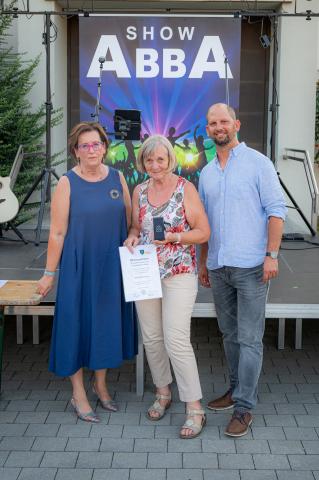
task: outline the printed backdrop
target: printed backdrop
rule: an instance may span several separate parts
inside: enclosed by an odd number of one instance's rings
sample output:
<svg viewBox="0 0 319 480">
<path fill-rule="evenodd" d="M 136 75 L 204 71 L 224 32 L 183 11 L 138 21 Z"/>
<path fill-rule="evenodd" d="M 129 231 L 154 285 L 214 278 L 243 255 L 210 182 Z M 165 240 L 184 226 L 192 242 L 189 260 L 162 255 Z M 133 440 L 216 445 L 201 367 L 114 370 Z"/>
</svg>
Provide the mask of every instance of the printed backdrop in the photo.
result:
<svg viewBox="0 0 319 480">
<path fill-rule="evenodd" d="M 227 88 L 229 92 L 229 104 L 235 108 L 239 106 L 240 54 L 241 21 L 232 17 L 172 16 L 99 16 L 80 17 L 79 43 L 80 69 L 80 120 L 92 120 L 97 99 L 100 65 L 99 59 L 104 58 L 101 81 L 100 122 L 108 132 L 113 132 L 113 115 L 115 109 L 137 109 L 141 111 L 142 127 L 140 141 L 116 140 L 110 135 L 111 144 L 107 161 L 123 171 L 131 189 L 144 178 L 135 170 L 135 160 L 140 144 L 150 135 L 157 133 L 165 135 L 173 144 L 178 160 L 177 172 L 197 184 L 200 169 L 215 155 L 214 143 L 206 137 L 205 128 L 207 107 L 216 102 L 225 102 Z"/>
</svg>

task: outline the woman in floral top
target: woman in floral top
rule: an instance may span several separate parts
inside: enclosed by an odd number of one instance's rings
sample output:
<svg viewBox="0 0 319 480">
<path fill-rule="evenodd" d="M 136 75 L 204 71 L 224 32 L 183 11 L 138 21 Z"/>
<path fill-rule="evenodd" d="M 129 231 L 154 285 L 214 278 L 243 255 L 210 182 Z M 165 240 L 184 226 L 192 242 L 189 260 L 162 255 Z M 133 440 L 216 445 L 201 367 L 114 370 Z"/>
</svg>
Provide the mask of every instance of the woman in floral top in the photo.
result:
<svg viewBox="0 0 319 480">
<path fill-rule="evenodd" d="M 154 382 L 156 386 L 156 399 L 147 412 L 147 417 L 154 421 L 161 420 L 171 403 L 171 392 L 170 385 L 172 381 L 170 361 L 174 371 L 181 401 L 186 402 L 186 421 L 180 432 L 181 438 L 193 438 L 199 434 L 207 421 L 200 402 L 202 395 L 195 356 L 190 340 L 190 332 L 191 316 L 198 289 L 195 245 L 208 241 L 210 231 L 207 218 L 195 187 L 185 179 L 172 173 L 176 166 L 176 155 L 168 139 L 160 135 L 148 137 L 140 149 L 137 160 L 137 167 L 140 172 L 148 174 L 149 179 L 135 188 L 133 195 L 133 212 L 132 225 L 127 240 L 123 243 L 132 251 L 137 244 L 156 244 L 162 285 L 163 298 L 157 299 L 138 301 L 136 305 L 146 353 Z M 154 233 L 153 221 L 154 217 L 163 217 L 165 232 L 165 241 L 154 241 Z"/>
</svg>

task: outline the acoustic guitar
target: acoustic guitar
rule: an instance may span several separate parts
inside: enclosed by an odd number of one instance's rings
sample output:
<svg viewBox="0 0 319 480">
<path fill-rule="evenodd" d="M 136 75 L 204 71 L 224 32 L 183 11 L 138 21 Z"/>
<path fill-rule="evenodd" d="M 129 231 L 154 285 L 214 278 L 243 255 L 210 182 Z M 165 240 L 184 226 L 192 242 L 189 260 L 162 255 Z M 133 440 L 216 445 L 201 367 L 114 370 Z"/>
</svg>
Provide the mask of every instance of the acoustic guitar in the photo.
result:
<svg viewBox="0 0 319 480">
<path fill-rule="evenodd" d="M 11 170 L 7 177 L 0 177 L 0 224 L 8 222 L 14 218 L 17 214 L 19 210 L 19 205 L 18 200 L 12 191 L 14 187 L 25 154 L 24 151 L 23 145 L 19 145 Z"/>
<path fill-rule="evenodd" d="M 10 177 L 0 177 L 0 224 L 8 222 L 14 218 L 17 214 L 19 210 L 19 203 L 17 198 L 12 191 L 10 187 L 11 179 Z"/>
</svg>

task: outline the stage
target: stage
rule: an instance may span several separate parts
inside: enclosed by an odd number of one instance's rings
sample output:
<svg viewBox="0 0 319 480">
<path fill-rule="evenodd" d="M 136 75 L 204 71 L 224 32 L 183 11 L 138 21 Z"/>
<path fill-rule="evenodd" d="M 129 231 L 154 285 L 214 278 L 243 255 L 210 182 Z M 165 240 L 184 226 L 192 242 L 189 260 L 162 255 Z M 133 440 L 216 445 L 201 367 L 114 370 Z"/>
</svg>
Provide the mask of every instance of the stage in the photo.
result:
<svg viewBox="0 0 319 480">
<path fill-rule="evenodd" d="M 275 306 L 284 316 L 285 308 L 289 309 L 286 318 L 298 318 L 291 316 L 291 308 L 298 305 L 304 308 L 308 306 L 313 310 L 313 306 L 319 303 L 318 295 L 319 275 L 319 247 L 305 242 L 284 241 L 280 250 L 279 263 L 280 273 L 279 277 L 271 282 L 269 294 L 268 303 Z M 44 230 L 42 234 L 42 241 L 38 247 L 33 244 L 34 232 L 30 230 L 24 230 L 23 235 L 31 242 L 26 245 L 22 241 L 17 241 L 13 232 L 3 232 L 10 240 L 0 239 L 0 279 L 13 280 L 34 280 L 39 279 L 45 267 L 48 231 Z M 200 287 L 193 316 L 202 317 L 212 316 L 212 299 L 210 290 Z M 53 291 L 45 299 L 46 303 L 54 304 L 55 292 Z M 319 243 L 319 239 L 307 237 L 307 240 Z"/>
<path fill-rule="evenodd" d="M 319 303 L 318 289 L 319 285 L 319 238 L 310 237 L 306 239 L 318 243 L 318 247 L 302 242 L 283 242 L 279 257 L 280 271 L 279 277 L 271 282 L 269 297 L 269 303 L 282 304 L 315 304 Z M 42 231 L 42 243 L 36 247 L 31 241 L 27 245 L 19 241 L 8 241 L 0 239 L 0 279 L 39 279 L 45 267 L 47 243 L 43 243 L 48 237 L 48 231 Z M 196 303 L 211 303 L 211 291 L 200 287 Z M 27 240 L 34 240 L 34 232 L 30 230 L 23 230 L 23 234 Z M 13 240 L 17 238 L 12 232 L 4 232 L 5 236 Z M 54 302 L 54 292 L 45 299 L 49 302 Z"/>
<path fill-rule="evenodd" d="M 296 319 L 295 334 L 295 348 L 301 348 L 302 336 L 302 320 L 308 318 L 319 318 L 319 300 L 318 296 L 319 274 L 319 238 L 306 237 L 307 241 L 318 243 L 318 246 L 304 242 L 286 241 L 282 243 L 282 247 L 280 251 L 279 262 L 280 273 L 279 277 L 271 282 L 267 306 L 267 318 L 275 318 L 279 319 L 278 330 L 278 348 L 283 348 L 285 340 L 285 319 Z M 39 279 L 45 267 L 48 231 L 43 231 L 42 236 L 43 240 L 38 247 L 31 242 L 26 245 L 22 242 L 15 240 L 13 232 L 4 232 L 12 241 L 0 239 L 0 279 L 16 279 L 23 280 L 27 279 L 34 280 Z M 193 313 L 193 317 L 216 317 L 210 289 L 200 287 Z M 54 306 L 55 291 L 52 291 L 45 299 L 44 304 Z M 23 234 L 27 240 L 34 240 L 34 231 L 24 229 Z"/>
</svg>

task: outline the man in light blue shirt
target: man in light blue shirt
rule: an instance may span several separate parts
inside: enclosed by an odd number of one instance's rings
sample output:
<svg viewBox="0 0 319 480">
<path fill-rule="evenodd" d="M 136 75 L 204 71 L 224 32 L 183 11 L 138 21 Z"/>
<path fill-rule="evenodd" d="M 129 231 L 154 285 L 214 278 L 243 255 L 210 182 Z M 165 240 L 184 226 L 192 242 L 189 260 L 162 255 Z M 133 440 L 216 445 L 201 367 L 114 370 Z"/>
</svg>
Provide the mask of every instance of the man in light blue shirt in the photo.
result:
<svg viewBox="0 0 319 480">
<path fill-rule="evenodd" d="M 211 286 L 217 313 L 219 327 L 223 335 L 223 342 L 229 370 L 230 388 L 223 396 L 208 403 L 208 408 L 215 410 L 225 410 L 234 407 L 234 413 L 225 431 L 226 435 L 238 437 L 246 434 L 252 421 L 251 410 L 256 406 L 258 381 L 262 365 L 265 306 L 268 281 L 278 275 L 278 256 L 286 210 L 284 198 L 276 172 L 272 163 L 267 157 L 239 142 L 236 135 L 241 126 L 233 109 L 225 104 L 215 104 L 210 107 L 207 114 L 207 134 L 216 144 L 216 156 L 201 172 L 199 183 L 199 192 L 209 219 L 211 234 L 208 244 L 204 244 L 201 249 L 199 272 L 200 282 L 207 287 Z"/>
</svg>

